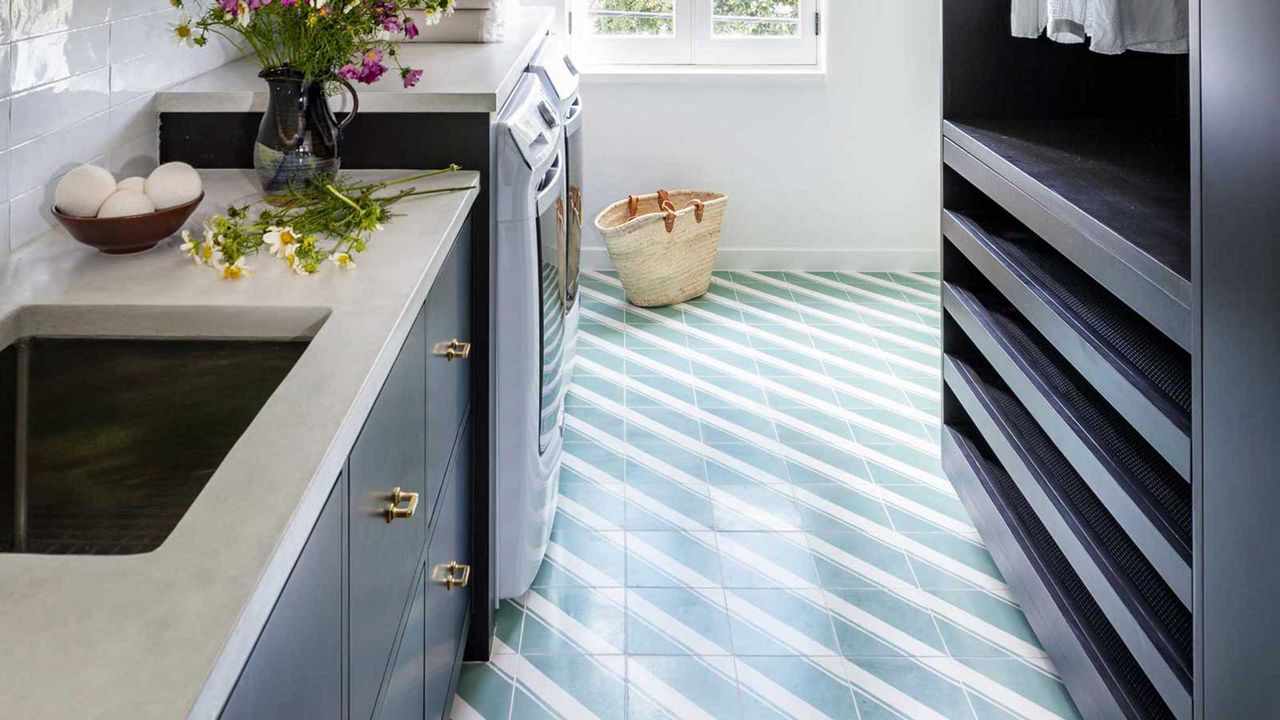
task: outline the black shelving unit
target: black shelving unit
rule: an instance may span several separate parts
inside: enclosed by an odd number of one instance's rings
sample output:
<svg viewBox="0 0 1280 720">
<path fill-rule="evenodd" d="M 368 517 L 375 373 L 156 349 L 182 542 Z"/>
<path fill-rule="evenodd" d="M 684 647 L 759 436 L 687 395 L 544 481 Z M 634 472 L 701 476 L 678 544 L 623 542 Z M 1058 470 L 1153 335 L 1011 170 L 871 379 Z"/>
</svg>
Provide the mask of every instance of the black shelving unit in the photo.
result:
<svg viewBox="0 0 1280 720">
<path fill-rule="evenodd" d="M 944 326 L 944 466 L 1086 718 L 1193 718 L 1196 689 L 1196 482 L 1194 441 L 1197 424 L 1195 368 L 1200 326 L 1196 276 L 1194 122 L 1200 107 L 1192 57 L 1135 53 L 1104 57 L 1086 48 L 1011 37 L 1008 0 L 944 0 L 944 79 L 942 248 Z"/>
</svg>

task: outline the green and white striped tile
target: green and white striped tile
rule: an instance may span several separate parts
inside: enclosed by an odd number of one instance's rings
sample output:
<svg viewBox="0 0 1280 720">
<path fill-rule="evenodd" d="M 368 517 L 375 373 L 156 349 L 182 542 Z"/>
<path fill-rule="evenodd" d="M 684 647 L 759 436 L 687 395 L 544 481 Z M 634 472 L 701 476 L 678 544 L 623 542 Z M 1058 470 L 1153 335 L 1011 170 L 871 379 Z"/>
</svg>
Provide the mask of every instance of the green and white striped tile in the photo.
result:
<svg viewBox="0 0 1280 720">
<path fill-rule="evenodd" d="M 494 661 L 464 666 L 453 713 L 458 720 L 536 718 L 807 719 L 1078 718 L 1077 711 L 941 469 L 939 454 L 940 360 L 939 279 L 930 273 L 718 272 L 708 296 L 672 308 L 646 309 L 628 307 L 616 275 L 585 273 L 577 371 L 568 393 L 562 496 L 548 554 L 531 592 L 498 608 Z"/>
</svg>

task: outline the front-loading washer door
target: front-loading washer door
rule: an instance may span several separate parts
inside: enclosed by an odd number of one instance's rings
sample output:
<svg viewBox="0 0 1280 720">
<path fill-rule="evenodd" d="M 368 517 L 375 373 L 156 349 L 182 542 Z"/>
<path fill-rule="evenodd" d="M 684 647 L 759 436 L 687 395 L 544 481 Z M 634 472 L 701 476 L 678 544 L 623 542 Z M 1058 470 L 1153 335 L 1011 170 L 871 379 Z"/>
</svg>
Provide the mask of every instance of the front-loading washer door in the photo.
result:
<svg viewBox="0 0 1280 720">
<path fill-rule="evenodd" d="M 538 244 L 541 329 L 539 451 L 544 453 L 562 430 L 565 293 L 563 264 L 566 244 L 566 226 L 569 221 L 564 189 L 563 158 L 559 158 L 548 174 L 539 190 L 538 211 Z"/>
<path fill-rule="evenodd" d="M 568 197 L 570 216 L 567 229 L 565 297 L 566 308 L 573 308 L 578 298 L 582 234 L 584 222 L 584 197 L 585 163 L 584 133 L 581 127 L 582 102 L 580 97 L 573 105 L 566 120 L 567 135 L 566 147 Z"/>
</svg>

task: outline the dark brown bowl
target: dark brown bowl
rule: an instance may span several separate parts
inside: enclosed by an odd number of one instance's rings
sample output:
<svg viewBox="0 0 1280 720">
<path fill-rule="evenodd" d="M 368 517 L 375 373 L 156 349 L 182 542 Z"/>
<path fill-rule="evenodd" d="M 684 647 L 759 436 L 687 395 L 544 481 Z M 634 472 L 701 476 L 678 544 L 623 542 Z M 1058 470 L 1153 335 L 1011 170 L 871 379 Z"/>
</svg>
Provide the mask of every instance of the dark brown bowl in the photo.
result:
<svg viewBox="0 0 1280 720">
<path fill-rule="evenodd" d="M 63 214 L 57 207 L 53 207 L 53 213 L 74 239 L 107 254 L 118 255 L 136 253 L 150 249 L 180 230 L 204 198 L 203 191 L 197 198 L 185 204 L 145 214 L 112 218 L 87 218 Z"/>
</svg>

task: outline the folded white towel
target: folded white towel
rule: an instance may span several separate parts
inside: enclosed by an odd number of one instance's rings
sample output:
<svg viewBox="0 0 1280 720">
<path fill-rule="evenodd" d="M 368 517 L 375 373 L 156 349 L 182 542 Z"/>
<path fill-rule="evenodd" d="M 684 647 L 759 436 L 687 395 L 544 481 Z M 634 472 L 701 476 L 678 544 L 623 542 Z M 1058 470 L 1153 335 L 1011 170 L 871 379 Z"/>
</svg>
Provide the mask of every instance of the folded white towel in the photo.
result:
<svg viewBox="0 0 1280 720">
<path fill-rule="evenodd" d="M 431 43 L 494 43 L 503 41 L 508 26 L 516 22 L 520 8 L 518 0 L 468 0 L 468 5 L 485 4 L 487 9 L 461 8 L 462 2 L 457 4 L 452 14 L 442 18 L 435 24 L 427 24 L 422 11 L 408 11 L 421 31 L 412 42 Z"/>
<path fill-rule="evenodd" d="M 486 10 L 491 9 L 492 4 L 492 0 L 455 0 L 455 10 Z"/>
</svg>

